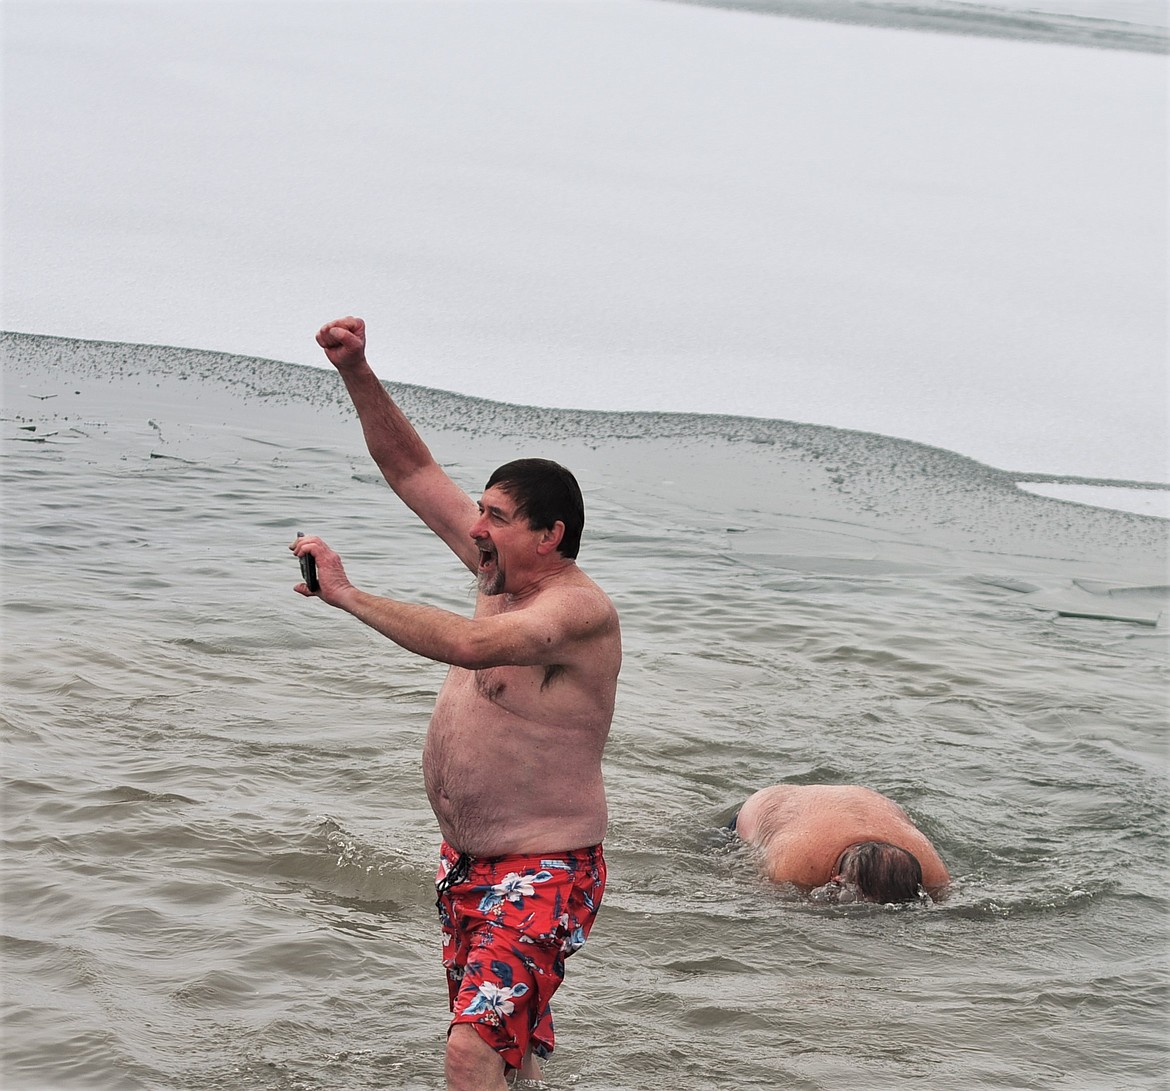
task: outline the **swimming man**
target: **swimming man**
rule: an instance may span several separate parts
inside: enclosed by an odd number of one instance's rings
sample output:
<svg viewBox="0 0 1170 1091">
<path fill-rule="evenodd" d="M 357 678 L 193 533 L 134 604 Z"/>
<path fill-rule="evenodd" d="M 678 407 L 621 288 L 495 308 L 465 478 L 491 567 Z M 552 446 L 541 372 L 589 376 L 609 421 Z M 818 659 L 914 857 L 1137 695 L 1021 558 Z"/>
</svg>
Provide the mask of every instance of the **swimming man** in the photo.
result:
<svg viewBox="0 0 1170 1091">
<path fill-rule="evenodd" d="M 938 899 L 951 879 L 945 865 L 932 844 L 896 803 L 872 789 L 850 785 L 778 785 L 763 788 L 750 796 L 732 821 L 732 828 L 757 851 L 762 870 L 773 882 L 791 884 L 821 900 L 897 903 L 920 901 L 923 891 Z"/>
</svg>

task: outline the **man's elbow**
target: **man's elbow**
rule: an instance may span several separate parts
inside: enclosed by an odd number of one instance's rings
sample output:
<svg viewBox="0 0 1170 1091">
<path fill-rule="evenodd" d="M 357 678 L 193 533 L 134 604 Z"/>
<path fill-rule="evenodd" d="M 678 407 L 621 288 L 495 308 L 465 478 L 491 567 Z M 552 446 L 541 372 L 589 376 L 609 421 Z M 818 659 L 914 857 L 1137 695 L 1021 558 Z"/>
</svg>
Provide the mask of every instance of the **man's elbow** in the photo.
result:
<svg viewBox="0 0 1170 1091">
<path fill-rule="evenodd" d="M 454 639 L 445 658 L 449 664 L 469 670 L 480 670 L 505 664 L 508 659 L 500 657 L 497 649 L 492 648 L 489 643 L 472 634 Z"/>
<path fill-rule="evenodd" d="M 492 639 L 490 635 L 473 633 L 453 639 L 447 662 L 469 670 L 480 670 L 504 666 L 537 666 L 546 661 L 528 649 L 511 645 L 503 645 Z"/>
</svg>

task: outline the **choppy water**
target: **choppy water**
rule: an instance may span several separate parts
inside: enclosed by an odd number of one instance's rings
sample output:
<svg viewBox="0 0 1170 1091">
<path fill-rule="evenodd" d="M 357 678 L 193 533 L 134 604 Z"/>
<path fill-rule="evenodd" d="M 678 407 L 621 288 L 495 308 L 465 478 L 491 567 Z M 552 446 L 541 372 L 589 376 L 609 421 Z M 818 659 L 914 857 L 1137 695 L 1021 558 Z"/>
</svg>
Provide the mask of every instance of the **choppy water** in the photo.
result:
<svg viewBox="0 0 1170 1091">
<path fill-rule="evenodd" d="M 560 458 L 579 472 L 590 511 L 581 563 L 612 594 L 623 619 L 626 662 L 606 768 L 611 803 L 610 890 L 596 929 L 558 997 L 558 1051 L 546 1074 L 551 1088 L 679 1090 L 746 1087 L 1155 1088 L 1167 1083 L 1166 660 L 1166 522 L 1021 494 L 1005 475 L 945 452 L 861 433 L 736 418 L 525 410 L 412 387 L 396 391 L 454 477 L 475 491 L 498 461 L 521 452 Z M 285 547 L 298 528 L 328 537 L 361 585 L 463 611 L 473 602 L 468 578 L 379 482 L 335 377 L 318 370 L 196 352 L 5 336 L 3 431 L 4 1086 L 8 1088 L 293 1089 L 440 1088 L 446 1011 L 431 887 L 437 838 L 420 781 L 420 744 L 444 669 L 412 658 L 344 616 L 291 593 L 298 571 Z M 721 823 L 752 789 L 775 781 L 866 783 L 896 797 L 935 840 L 957 880 L 950 899 L 926 911 L 816 907 L 764 885 Z"/>
</svg>

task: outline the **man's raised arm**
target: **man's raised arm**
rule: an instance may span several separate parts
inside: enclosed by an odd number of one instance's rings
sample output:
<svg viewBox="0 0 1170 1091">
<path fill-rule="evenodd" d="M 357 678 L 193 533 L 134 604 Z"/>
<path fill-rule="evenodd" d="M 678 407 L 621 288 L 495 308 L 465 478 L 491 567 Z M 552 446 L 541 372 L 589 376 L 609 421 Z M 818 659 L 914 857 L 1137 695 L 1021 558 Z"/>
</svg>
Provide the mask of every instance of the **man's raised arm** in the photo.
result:
<svg viewBox="0 0 1170 1091">
<path fill-rule="evenodd" d="M 437 534 L 474 573 L 478 565 L 478 551 L 468 532 L 478 516 L 477 505 L 466 492 L 457 486 L 435 460 L 423 440 L 389 394 L 366 360 L 365 322 L 360 318 L 345 317 L 323 325 L 315 338 L 341 376 L 357 412 L 371 456 L 394 492 Z"/>
</svg>

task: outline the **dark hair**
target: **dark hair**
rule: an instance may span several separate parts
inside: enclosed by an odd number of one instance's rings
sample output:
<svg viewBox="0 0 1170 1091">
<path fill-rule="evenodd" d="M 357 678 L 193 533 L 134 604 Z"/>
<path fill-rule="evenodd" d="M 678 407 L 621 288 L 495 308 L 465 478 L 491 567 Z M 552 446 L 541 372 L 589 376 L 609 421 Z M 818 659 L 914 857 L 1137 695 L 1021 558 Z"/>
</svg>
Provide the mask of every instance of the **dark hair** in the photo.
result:
<svg viewBox="0 0 1170 1091">
<path fill-rule="evenodd" d="M 517 503 L 517 514 L 527 519 L 529 528 L 535 530 L 552 529 L 558 520 L 564 524 L 564 533 L 558 547 L 559 554 L 574 560 L 579 550 L 584 521 L 584 502 L 578 483 L 570 471 L 553 461 L 536 458 L 524 458 L 507 463 L 494 471 L 484 488 L 498 486 Z"/>
<path fill-rule="evenodd" d="M 852 846 L 840 855 L 836 868 L 843 880 L 855 886 L 866 900 L 886 904 L 918 901 L 921 897 L 922 871 L 918 859 L 905 849 L 888 843 L 872 841 Z"/>
</svg>

